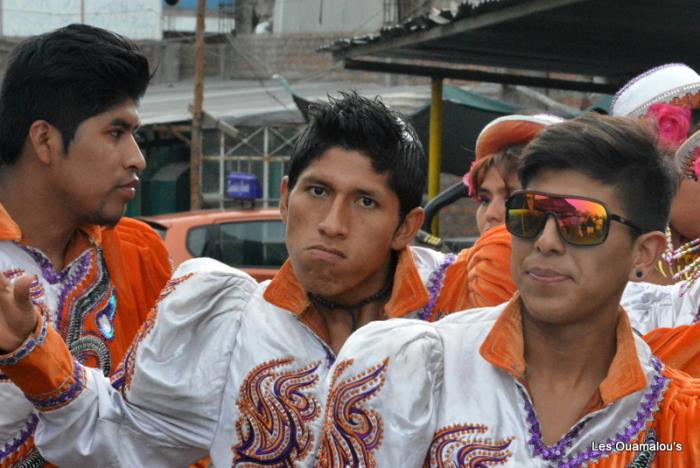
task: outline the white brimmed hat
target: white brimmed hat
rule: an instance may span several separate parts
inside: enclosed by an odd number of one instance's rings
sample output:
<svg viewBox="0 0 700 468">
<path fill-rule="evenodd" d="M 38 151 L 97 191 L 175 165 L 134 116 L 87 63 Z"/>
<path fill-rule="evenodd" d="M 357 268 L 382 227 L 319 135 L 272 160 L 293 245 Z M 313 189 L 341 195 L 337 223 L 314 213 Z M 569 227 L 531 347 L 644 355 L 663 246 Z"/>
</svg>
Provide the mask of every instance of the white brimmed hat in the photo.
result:
<svg viewBox="0 0 700 468">
<path fill-rule="evenodd" d="M 564 119 L 557 116 L 548 114 L 526 115 L 515 114 L 497 118 L 486 125 L 478 135 L 475 147 L 475 162 L 506 147 L 521 144 L 526 144 L 535 137 L 547 126 L 556 123 L 562 122 Z"/>
<path fill-rule="evenodd" d="M 675 163 L 678 169 L 683 176 L 692 178 L 696 178 L 695 171 L 695 165 L 697 157 L 696 155 L 696 151 L 700 146 L 700 130 L 691 135 L 677 150 L 675 154 Z"/>
<path fill-rule="evenodd" d="M 617 92 L 613 99 L 610 109 L 610 114 L 616 116 L 624 116 L 636 118 L 645 115 L 649 107 L 653 104 L 662 102 L 677 105 L 689 105 L 694 108 L 700 106 L 700 75 L 686 65 L 678 63 L 660 65 L 645 72 L 631 80 Z"/>
</svg>

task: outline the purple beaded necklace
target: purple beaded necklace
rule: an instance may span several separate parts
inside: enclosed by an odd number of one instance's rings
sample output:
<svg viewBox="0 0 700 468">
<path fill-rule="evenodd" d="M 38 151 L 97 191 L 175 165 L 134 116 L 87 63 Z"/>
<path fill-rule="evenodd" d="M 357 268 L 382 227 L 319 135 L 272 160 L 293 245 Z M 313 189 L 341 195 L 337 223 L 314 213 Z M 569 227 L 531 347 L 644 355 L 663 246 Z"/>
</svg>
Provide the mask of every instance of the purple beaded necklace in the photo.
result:
<svg viewBox="0 0 700 468">
<path fill-rule="evenodd" d="M 585 419 L 575 426 L 553 446 L 546 446 L 543 441 L 540 426 L 533 406 L 529 398 L 522 388 L 518 386 L 527 414 L 528 429 L 530 436 L 528 443 L 532 448 L 533 454 L 553 463 L 560 468 L 574 468 L 588 462 L 594 461 L 609 453 L 609 451 L 591 448 L 574 454 L 566 454 L 567 448 L 571 446 L 581 430 L 591 418 Z M 607 447 L 614 447 L 620 442 L 627 443 L 639 433 L 657 408 L 668 379 L 662 375 L 663 366 L 659 360 L 653 357 L 652 363 L 656 373 L 648 392 L 644 396 L 639 410 L 634 418 L 627 422 L 625 430 L 608 439 L 598 446 Z"/>
</svg>

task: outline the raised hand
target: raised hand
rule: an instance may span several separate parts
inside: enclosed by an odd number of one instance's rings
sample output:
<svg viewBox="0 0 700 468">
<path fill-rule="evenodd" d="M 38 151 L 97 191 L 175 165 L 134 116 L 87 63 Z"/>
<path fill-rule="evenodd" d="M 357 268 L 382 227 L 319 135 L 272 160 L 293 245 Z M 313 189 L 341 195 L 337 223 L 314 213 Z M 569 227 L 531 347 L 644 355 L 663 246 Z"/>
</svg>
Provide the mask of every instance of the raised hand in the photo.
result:
<svg viewBox="0 0 700 468">
<path fill-rule="evenodd" d="M 5 354 L 16 350 L 36 327 L 37 319 L 37 312 L 30 299 L 30 287 L 35 278 L 25 275 L 18 278 L 13 285 L 4 275 L 0 273 L 0 353 Z"/>
</svg>

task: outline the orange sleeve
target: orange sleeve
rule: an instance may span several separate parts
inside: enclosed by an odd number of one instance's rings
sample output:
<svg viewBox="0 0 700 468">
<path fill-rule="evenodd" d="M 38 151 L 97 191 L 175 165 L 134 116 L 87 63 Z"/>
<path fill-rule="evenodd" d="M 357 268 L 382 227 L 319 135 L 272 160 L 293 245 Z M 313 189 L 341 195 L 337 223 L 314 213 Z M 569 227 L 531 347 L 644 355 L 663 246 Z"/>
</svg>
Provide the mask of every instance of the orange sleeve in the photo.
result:
<svg viewBox="0 0 700 468">
<path fill-rule="evenodd" d="M 131 341 L 155 304 L 163 288 L 171 276 L 171 265 L 168 253 L 162 240 L 156 232 L 144 223 L 134 219 L 124 217 L 114 229 L 105 230 L 102 239 L 102 245 L 108 270 L 112 281 L 116 288 L 117 302 L 117 313 L 115 325 L 118 335 L 115 339 L 121 341 L 114 346 L 115 361 L 119 361 L 124 350 L 128 348 Z"/>
<path fill-rule="evenodd" d="M 688 325 L 672 328 L 661 328 L 653 330 L 645 335 L 644 338 L 651 348 L 655 355 L 661 359 L 666 365 L 683 371 L 695 377 L 700 377 L 700 322 L 693 325 Z"/>
<path fill-rule="evenodd" d="M 457 260 L 447 272 L 445 284 L 445 307 L 440 307 L 442 302 L 438 300 L 438 309 L 451 312 L 480 307 L 494 306 L 509 301 L 517 289 L 512 280 L 510 268 L 511 258 L 511 237 L 503 224 L 486 232 L 471 248 L 460 253 Z"/>
<path fill-rule="evenodd" d="M 85 385 L 85 377 L 83 368 L 75 361 L 62 338 L 52 326 L 47 326 L 44 320 L 40 318 L 37 323 L 37 327 L 19 349 L 8 355 L 0 356 L 0 370 L 18 386 L 37 409 L 44 411 L 48 411 L 59 408 L 70 402 L 80 394 Z"/>
</svg>

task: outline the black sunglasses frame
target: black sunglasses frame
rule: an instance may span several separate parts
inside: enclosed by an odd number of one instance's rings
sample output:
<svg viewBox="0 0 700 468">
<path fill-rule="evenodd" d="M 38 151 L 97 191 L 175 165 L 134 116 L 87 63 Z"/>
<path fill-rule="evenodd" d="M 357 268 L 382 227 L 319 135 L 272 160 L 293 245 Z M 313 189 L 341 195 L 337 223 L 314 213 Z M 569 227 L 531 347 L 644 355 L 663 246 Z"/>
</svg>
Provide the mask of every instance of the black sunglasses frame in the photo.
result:
<svg viewBox="0 0 700 468">
<path fill-rule="evenodd" d="M 608 236 L 610 228 L 610 221 L 616 221 L 629 227 L 640 233 L 644 232 L 639 226 L 630 220 L 619 215 L 610 212 L 606 204 L 599 200 L 592 198 L 577 195 L 555 194 L 531 190 L 520 190 L 511 194 L 506 201 L 505 220 L 506 227 L 509 233 L 519 238 L 528 239 L 533 239 L 540 235 L 546 225 L 547 220 L 550 215 L 554 216 L 556 220 L 557 230 L 561 239 L 568 244 L 576 246 L 595 246 L 600 245 L 605 242 Z M 511 205 L 514 198 L 520 195 L 527 195 L 529 194 L 538 195 L 556 199 L 565 199 L 567 198 L 592 202 L 597 204 L 603 207 L 606 217 L 603 228 L 604 232 L 603 236 L 599 242 L 591 243 L 577 243 L 567 239 L 562 232 L 561 221 L 557 212 L 552 210 L 544 212 L 543 220 L 538 228 L 532 236 L 526 236 L 511 231 L 509 222 Z"/>
</svg>

